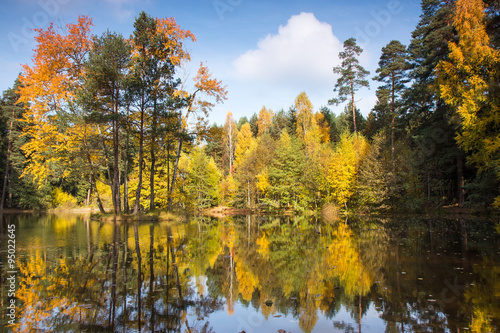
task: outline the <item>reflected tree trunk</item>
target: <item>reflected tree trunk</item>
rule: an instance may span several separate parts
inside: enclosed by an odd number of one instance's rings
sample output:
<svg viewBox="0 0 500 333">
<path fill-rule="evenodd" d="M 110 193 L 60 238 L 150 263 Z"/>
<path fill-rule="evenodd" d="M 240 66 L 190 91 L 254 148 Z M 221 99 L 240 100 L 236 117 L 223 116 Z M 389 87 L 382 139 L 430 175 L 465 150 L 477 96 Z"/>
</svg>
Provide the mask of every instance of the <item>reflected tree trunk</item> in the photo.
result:
<svg viewBox="0 0 500 333">
<path fill-rule="evenodd" d="M 128 230 L 129 226 L 125 224 L 124 229 L 124 246 L 122 260 L 122 265 L 125 269 L 124 268 L 123 293 L 123 322 L 124 320 L 123 327 L 123 332 L 125 332 L 125 328 L 127 327 L 128 316 L 127 309 L 127 271 L 126 266 L 127 268 L 128 252 Z"/>
<path fill-rule="evenodd" d="M 140 333 L 141 331 L 141 315 L 142 307 L 141 300 L 142 278 L 142 273 L 141 269 L 142 265 L 142 261 L 139 243 L 138 227 L 137 222 L 134 225 L 134 230 L 135 244 L 137 257 L 138 273 L 138 297 L 137 295 L 138 303 L 138 329 Z"/>
<path fill-rule="evenodd" d="M 362 313 L 362 305 L 361 303 L 362 297 L 360 292 L 359 297 L 359 311 L 358 328 L 358 333 L 361 333 Z"/>
<path fill-rule="evenodd" d="M 113 330 L 115 324 L 116 302 L 116 284 L 117 280 L 118 262 L 118 254 L 119 232 L 119 226 L 115 220 L 114 224 L 113 241 L 112 258 L 113 256 L 112 273 L 111 298 L 109 319 L 108 320 L 108 324 Z"/>
<path fill-rule="evenodd" d="M 176 263 L 175 250 L 174 246 L 173 245 L 173 238 L 171 241 L 172 236 L 170 227 L 168 230 L 168 240 L 170 248 L 171 255 L 173 267 L 174 267 L 174 272 L 176 280 L 176 284 L 179 298 L 182 306 L 183 300 L 181 287 L 178 272 L 178 268 Z"/>
<path fill-rule="evenodd" d="M 150 224 L 150 252 L 149 256 L 150 272 L 150 279 L 149 296 L 149 300 L 151 308 L 150 329 L 153 333 L 155 331 L 154 326 L 155 307 L 154 286 L 154 225 Z"/>
<path fill-rule="evenodd" d="M 400 331 L 404 333 L 403 313 L 403 305 L 401 296 L 400 277 L 400 272 L 399 251 L 399 242 L 396 246 L 396 276 L 397 288 L 398 300 L 399 308 L 401 312 L 401 321 L 400 323 L 401 327 Z"/>
</svg>

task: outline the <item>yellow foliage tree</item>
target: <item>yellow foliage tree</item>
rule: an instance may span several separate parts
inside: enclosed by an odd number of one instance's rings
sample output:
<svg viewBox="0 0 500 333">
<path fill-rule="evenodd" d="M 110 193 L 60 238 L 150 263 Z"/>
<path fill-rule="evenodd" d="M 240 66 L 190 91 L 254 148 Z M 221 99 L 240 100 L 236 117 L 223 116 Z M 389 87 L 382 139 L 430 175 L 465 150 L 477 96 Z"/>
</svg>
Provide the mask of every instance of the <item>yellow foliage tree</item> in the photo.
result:
<svg viewBox="0 0 500 333">
<path fill-rule="evenodd" d="M 272 118 L 274 114 L 272 110 L 269 110 L 264 107 L 260 110 L 258 117 L 257 124 L 258 132 L 258 136 L 260 136 L 267 132 L 268 128 L 270 127 Z"/>
<path fill-rule="evenodd" d="M 251 146 L 255 145 L 255 141 L 252 136 L 251 127 L 249 123 L 244 123 L 237 135 L 237 141 L 235 149 L 235 160 L 234 164 L 236 169 L 240 164 L 243 159 L 245 154 L 251 147 Z"/>
<path fill-rule="evenodd" d="M 320 139 L 322 143 L 325 143 L 330 141 L 330 128 L 324 116 L 321 112 L 317 112 L 314 116 L 317 126 L 318 124 L 320 135 Z"/>
<path fill-rule="evenodd" d="M 309 99 L 305 92 L 301 92 L 297 97 L 295 101 L 295 107 L 297 115 L 297 119 L 296 130 L 297 135 L 301 140 L 305 140 L 307 133 L 312 126 L 315 122 L 315 118 L 314 118 L 312 110 L 313 110 L 312 104 Z"/>
<path fill-rule="evenodd" d="M 362 135 L 356 134 L 349 134 L 345 133 L 341 135 L 341 139 L 329 161 L 326 179 L 324 186 L 329 194 L 327 199 L 333 199 L 337 204 L 342 205 L 347 209 L 347 204 L 349 200 L 354 193 L 356 176 L 359 168 L 361 159 L 365 157 L 369 149 L 369 145 L 367 141 Z"/>
<path fill-rule="evenodd" d="M 481 171 L 488 169 L 496 172 L 498 178 L 500 179 L 500 101 L 499 97 L 500 65 L 500 51 L 491 46 L 485 23 L 485 6 L 482 0 L 456 0 L 453 22 L 459 36 L 459 43 L 449 42 L 449 60 L 440 62 L 437 67 L 439 90 L 441 96 L 447 104 L 455 107 L 460 119 L 460 129 L 456 138 L 461 147 L 471 153 L 470 161 L 476 164 Z M 500 203 L 500 199 L 496 200 Z"/>
</svg>

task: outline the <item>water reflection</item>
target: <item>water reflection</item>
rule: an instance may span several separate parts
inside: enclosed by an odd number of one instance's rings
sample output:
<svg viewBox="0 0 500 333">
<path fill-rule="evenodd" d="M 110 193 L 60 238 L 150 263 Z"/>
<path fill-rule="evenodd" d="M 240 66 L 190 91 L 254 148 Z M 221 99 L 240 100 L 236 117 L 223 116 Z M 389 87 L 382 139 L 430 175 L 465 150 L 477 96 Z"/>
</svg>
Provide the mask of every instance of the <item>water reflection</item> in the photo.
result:
<svg viewBox="0 0 500 333">
<path fill-rule="evenodd" d="M 89 217 L 71 215 L 27 217 L 6 216 L 17 224 L 17 262 L 18 268 L 17 321 L 12 330 L 16 332 L 32 332 L 38 330 L 103 332 L 251 332 L 284 330 L 291 332 L 335 331 L 340 332 L 380 332 L 461 331 L 485 332 L 498 330 L 500 318 L 500 292 L 499 237 L 493 226 L 483 221 L 398 219 L 327 224 L 304 217 L 279 218 L 252 216 L 224 219 L 196 218 L 188 223 L 129 223 L 91 221 Z M 6 326 L 5 303 L 7 299 L 4 276 L 7 269 L 2 264 L 1 289 L 1 326 Z M 1 235 L 1 262 L 6 263 L 5 235 Z"/>
</svg>

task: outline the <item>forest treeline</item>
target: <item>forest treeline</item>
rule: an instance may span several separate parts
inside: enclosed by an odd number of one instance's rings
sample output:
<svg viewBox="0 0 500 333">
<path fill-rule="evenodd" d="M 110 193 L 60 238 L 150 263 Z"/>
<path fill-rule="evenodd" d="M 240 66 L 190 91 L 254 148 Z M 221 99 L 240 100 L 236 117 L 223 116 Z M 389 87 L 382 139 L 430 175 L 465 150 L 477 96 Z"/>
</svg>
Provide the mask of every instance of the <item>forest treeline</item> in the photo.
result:
<svg viewBox="0 0 500 333">
<path fill-rule="evenodd" d="M 370 73 L 357 62 L 362 50 L 354 38 L 347 39 L 339 56 L 341 64 L 332 71 L 339 76 L 328 105 L 315 111 L 305 92 L 300 93 L 289 108 L 274 111 L 264 107 L 249 118 L 235 119 L 229 111 L 223 124 L 208 125 L 207 117 L 212 108 L 226 98 L 226 89 L 221 81 L 213 78 L 205 64 L 201 64 L 194 80 L 183 79 L 183 64 L 191 59 L 183 44 L 196 38 L 190 31 L 181 29 L 173 19 L 155 19 L 143 12 L 137 18 L 130 39 L 109 31 L 100 36 L 91 36 L 91 18 L 80 17 L 78 23 L 58 29 L 52 26 L 37 33 L 33 65 L 25 65 L 13 88 L 4 92 L 2 103 L 2 205 L 9 207 L 42 208 L 96 203 L 100 208 L 107 207 L 117 214 L 157 208 L 201 208 L 219 205 L 268 209 L 311 210 L 330 204 L 344 210 L 416 210 L 450 204 L 499 207 L 500 153 L 500 33 L 499 6 L 497 1 L 465 0 L 449 1 L 423 0 L 421 17 L 408 46 L 392 40 L 383 49 L 376 73 Z M 377 103 L 366 118 L 356 106 L 356 92 L 375 81 L 382 83 L 376 90 Z M 334 112 L 333 107 L 349 101 L 343 112 Z"/>
</svg>

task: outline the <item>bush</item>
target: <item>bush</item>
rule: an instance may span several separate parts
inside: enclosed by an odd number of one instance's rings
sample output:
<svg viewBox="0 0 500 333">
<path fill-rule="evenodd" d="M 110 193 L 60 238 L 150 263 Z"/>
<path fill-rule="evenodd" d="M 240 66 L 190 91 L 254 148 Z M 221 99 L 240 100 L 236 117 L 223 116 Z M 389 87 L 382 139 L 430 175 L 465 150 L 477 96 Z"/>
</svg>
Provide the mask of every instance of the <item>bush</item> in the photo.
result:
<svg viewBox="0 0 500 333">
<path fill-rule="evenodd" d="M 51 194 L 52 198 L 52 207 L 55 208 L 72 208 L 77 206 L 77 199 L 73 196 L 72 195 L 65 192 L 61 189 L 59 188 L 55 188 L 52 192 Z"/>
</svg>

